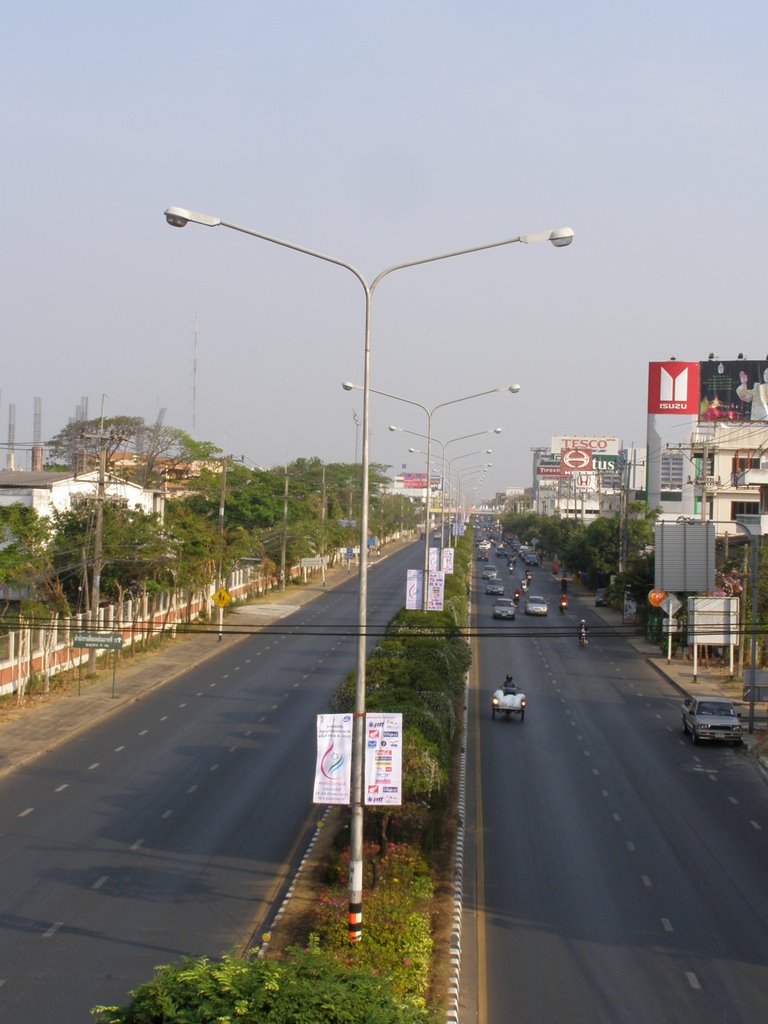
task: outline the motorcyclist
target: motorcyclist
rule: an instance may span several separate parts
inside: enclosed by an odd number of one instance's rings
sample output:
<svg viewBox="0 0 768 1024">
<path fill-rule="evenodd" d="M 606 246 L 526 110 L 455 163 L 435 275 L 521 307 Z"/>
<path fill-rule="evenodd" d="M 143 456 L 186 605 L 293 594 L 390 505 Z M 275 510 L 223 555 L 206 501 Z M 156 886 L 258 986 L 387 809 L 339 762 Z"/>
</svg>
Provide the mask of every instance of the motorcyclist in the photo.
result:
<svg viewBox="0 0 768 1024">
<path fill-rule="evenodd" d="M 521 597 L 521 592 L 520 588 L 516 588 L 513 595 L 513 599 L 516 605 L 518 605 L 520 601 Z"/>
<path fill-rule="evenodd" d="M 589 630 L 585 620 L 581 619 L 579 626 L 579 637 L 580 643 L 584 644 L 587 640 L 589 635 Z"/>
<path fill-rule="evenodd" d="M 559 609 L 561 613 L 566 613 L 568 605 L 568 600 L 566 595 L 562 595 L 559 602 Z"/>
<path fill-rule="evenodd" d="M 508 673 L 502 687 L 504 695 L 513 695 L 517 693 L 517 688 L 515 683 L 514 683 L 512 674 Z"/>
</svg>

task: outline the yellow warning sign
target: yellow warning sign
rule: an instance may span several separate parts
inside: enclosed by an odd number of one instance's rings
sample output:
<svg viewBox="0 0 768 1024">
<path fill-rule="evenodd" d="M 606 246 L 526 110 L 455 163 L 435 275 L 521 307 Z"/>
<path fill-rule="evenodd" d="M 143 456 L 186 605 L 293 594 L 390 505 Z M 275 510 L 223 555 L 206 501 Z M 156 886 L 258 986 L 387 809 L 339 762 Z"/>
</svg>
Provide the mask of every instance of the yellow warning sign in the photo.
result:
<svg viewBox="0 0 768 1024">
<path fill-rule="evenodd" d="M 218 607 L 223 608 L 227 606 L 233 599 L 232 595 L 223 587 L 220 587 L 212 597 L 212 600 Z"/>
</svg>

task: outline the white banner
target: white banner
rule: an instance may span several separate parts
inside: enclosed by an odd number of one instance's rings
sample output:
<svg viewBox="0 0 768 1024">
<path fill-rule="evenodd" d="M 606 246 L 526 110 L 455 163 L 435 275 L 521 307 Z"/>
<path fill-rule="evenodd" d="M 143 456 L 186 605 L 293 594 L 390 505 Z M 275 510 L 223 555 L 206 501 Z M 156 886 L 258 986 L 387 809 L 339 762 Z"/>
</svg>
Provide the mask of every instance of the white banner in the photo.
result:
<svg viewBox="0 0 768 1024">
<path fill-rule="evenodd" d="M 366 717 L 365 783 L 365 791 L 364 804 L 369 805 L 400 805 L 402 801 L 402 713 L 382 714 L 368 713 Z"/>
<path fill-rule="evenodd" d="M 317 714 L 317 752 L 313 798 L 313 802 L 319 804 L 350 804 L 351 759 L 352 747 L 352 714 Z"/>
<path fill-rule="evenodd" d="M 454 549 L 449 547 L 442 549 L 442 564 L 441 568 L 444 573 L 454 573 Z"/>
<path fill-rule="evenodd" d="M 429 571 L 436 571 L 440 570 L 440 547 L 429 547 Z"/>
<path fill-rule="evenodd" d="M 406 610 L 421 610 L 423 606 L 423 597 L 422 584 L 423 570 L 415 569 L 409 569 L 407 572 L 406 597 Z"/>
<path fill-rule="evenodd" d="M 444 606 L 444 595 L 445 573 L 441 571 L 429 572 L 428 584 L 427 605 L 427 611 L 442 611 Z"/>
</svg>

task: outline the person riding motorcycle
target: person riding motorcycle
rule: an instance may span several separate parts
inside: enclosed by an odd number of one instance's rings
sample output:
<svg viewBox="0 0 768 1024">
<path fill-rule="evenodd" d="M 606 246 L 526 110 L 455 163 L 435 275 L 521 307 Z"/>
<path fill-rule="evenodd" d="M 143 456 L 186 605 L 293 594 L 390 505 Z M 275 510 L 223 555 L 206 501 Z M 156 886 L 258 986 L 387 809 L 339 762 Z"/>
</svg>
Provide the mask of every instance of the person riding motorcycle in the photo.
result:
<svg viewBox="0 0 768 1024">
<path fill-rule="evenodd" d="M 581 619 L 579 626 L 579 641 L 581 645 L 585 645 L 588 641 L 589 631 L 586 623 L 584 619 Z"/>
<path fill-rule="evenodd" d="M 521 597 L 521 592 L 519 588 L 516 588 L 513 595 L 513 599 L 516 606 L 519 604 Z"/>
<path fill-rule="evenodd" d="M 564 595 L 560 598 L 559 605 L 560 614 L 564 614 L 567 610 L 568 604 L 568 598 Z"/>
<path fill-rule="evenodd" d="M 507 673 L 505 681 L 502 685 L 503 693 L 506 695 L 517 694 L 517 688 L 515 682 L 514 684 L 512 673 Z"/>
</svg>

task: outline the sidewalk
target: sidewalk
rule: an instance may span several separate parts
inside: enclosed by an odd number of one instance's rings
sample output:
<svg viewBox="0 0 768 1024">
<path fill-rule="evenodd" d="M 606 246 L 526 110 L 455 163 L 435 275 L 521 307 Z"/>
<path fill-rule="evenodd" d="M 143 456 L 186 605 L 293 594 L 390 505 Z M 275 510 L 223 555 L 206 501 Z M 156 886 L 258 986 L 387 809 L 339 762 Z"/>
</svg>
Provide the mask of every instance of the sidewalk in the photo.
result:
<svg viewBox="0 0 768 1024">
<path fill-rule="evenodd" d="M 225 617 L 220 641 L 215 623 L 208 624 L 206 632 L 188 634 L 180 633 L 164 642 L 160 650 L 141 654 L 129 659 L 119 659 L 116 672 L 114 698 L 111 658 L 99 670 L 97 677 L 88 680 L 83 672 L 81 693 L 58 694 L 54 692 L 48 697 L 36 697 L 18 707 L 10 697 L 0 717 L 0 778 L 92 726 L 98 721 L 145 694 L 235 645 L 259 628 L 274 624 L 331 589 L 357 576 L 356 564 L 348 571 L 344 565 L 326 570 L 326 586 L 319 577 L 303 585 L 293 585 L 247 604 L 240 605 Z M 398 551 L 412 541 L 390 543 L 377 558 L 371 559 L 370 566 Z"/>
<path fill-rule="evenodd" d="M 680 693 L 681 697 L 691 694 L 701 694 L 721 696 L 732 701 L 740 714 L 745 728 L 743 743 L 750 754 L 758 756 L 762 766 L 768 771 L 768 748 L 759 749 L 766 739 L 766 728 L 768 724 L 768 707 L 764 701 L 755 704 L 755 732 L 746 733 L 749 705 L 743 702 L 743 682 L 730 677 L 727 669 L 720 666 L 706 666 L 700 662 L 697 667 L 696 681 L 693 680 L 693 662 L 677 656 L 668 662 L 658 645 L 649 642 L 642 636 L 625 637 L 632 647 L 664 678 Z M 608 626 L 617 627 L 624 626 L 621 613 L 613 608 L 594 606 L 594 594 L 579 587 L 569 590 L 569 599 L 580 601 Z"/>
</svg>

